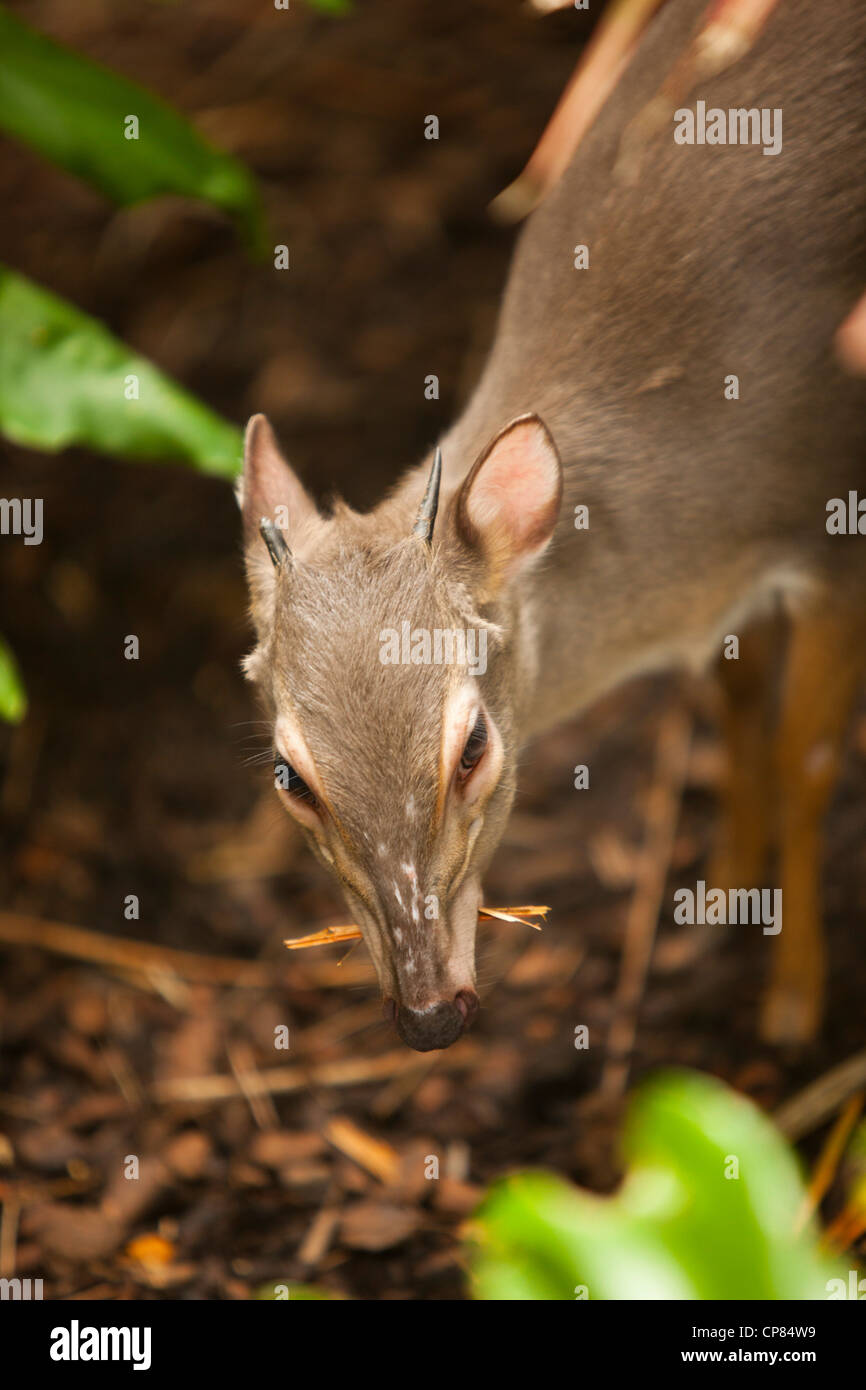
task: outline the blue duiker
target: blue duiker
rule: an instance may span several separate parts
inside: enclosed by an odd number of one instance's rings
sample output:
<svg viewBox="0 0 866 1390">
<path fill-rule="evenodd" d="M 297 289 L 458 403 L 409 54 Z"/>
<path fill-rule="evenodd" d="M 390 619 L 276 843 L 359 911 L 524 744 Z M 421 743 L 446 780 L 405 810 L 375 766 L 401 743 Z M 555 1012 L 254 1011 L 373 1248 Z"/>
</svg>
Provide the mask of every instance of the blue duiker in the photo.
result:
<svg viewBox="0 0 866 1390">
<path fill-rule="evenodd" d="M 248 426 L 242 494 L 244 541 L 257 645 L 246 664 L 272 719 L 278 793 L 318 856 L 337 877 L 374 960 L 387 1009 L 405 1043 L 420 1051 L 450 1046 L 476 1014 L 475 938 L 483 875 L 508 823 L 522 745 L 636 674 L 669 667 L 704 669 L 721 657 L 725 637 L 739 635 L 740 659 L 720 662 L 730 759 L 719 853 L 705 878 L 719 888 L 760 886 L 775 842 L 784 908 L 760 1025 L 769 1040 L 802 1043 L 820 1026 L 825 969 L 819 903 L 820 831 L 842 754 L 845 728 L 866 654 L 866 534 L 834 534 L 827 507 L 866 483 L 866 383 L 841 369 L 832 338 L 866 287 L 866 6 L 859 0 L 782 0 L 747 57 L 689 94 L 692 127 L 681 114 L 649 136 L 628 178 L 617 165 L 624 130 L 658 90 L 676 55 L 702 24 L 707 0 L 673 0 L 654 21 L 621 83 L 519 239 L 492 349 L 477 389 L 454 427 L 373 511 L 361 516 L 340 503 L 323 516 L 280 451 L 267 420 L 257 415 Z M 766 694 L 774 670 L 768 620 L 784 612 L 788 645 L 771 727 Z M 726 139 L 708 137 L 710 112 L 724 112 Z"/>
</svg>

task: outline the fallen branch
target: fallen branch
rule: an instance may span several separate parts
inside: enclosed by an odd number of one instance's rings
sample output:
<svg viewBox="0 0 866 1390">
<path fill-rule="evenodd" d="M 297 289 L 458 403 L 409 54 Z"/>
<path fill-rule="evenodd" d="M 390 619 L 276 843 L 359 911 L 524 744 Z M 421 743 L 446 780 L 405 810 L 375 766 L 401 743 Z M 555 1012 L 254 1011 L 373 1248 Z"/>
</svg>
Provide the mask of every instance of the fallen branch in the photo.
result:
<svg viewBox="0 0 866 1390">
<path fill-rule="evenodd" d="M 325 1138 L 341 1152 L 382 1182 L 388 1185 L 396 1183 L 400 1175 L 402 1165 L 400 1155 L 390 1144 L 369 1135 L 346 1117 L 334 1116 L 327 1123 L 324 1130 Z"/>
<path fill-rule="evenodd" d="M 856 1054 L 818 1079 L 777 1110 L 774 1117 L 776 1124 L 791 1141 L 795 1142 L 819 1127 L 835 1114 L 853 1094 L 866 1087 L 866 1050 Z"/>
<path fill-rule="evenodd" d="M 340 1207 L 335 1203 L 323 1205 L 314 1218 L 297 1252 L 297 1259 L 305 1268 L 312 1269 L 321 1263 L 327 1253 L 338 1226 L 340 1218 Z"/>
<path fill-rule="evenodd" d="M 126 938 L 114 938 L 94 931 L 16 913 L 2 912 L 0 916 L 0 942 L 36 948 L 97 964 L 148 974 L 155 972 L 171 973 L 192 982 L 260 988 L 275 984 L 274 968 L 251 961 L 186 952 Z"/>
<path fill-rule="evenodd" d="M 151 1093 L 158 1102 L 216 1103 L 242 1095 L 249 1097 L 256 1094 L 287 1094 L 315 1087 L 333 1087 L 363 1084 L 391 1078 L 418 1067 L 418 1056 L 405 1048 L 370 1058 L 351 1058 L 310 1066 L 296 1065 L 268 1069 L 247 1075 L 243 1092 L 235 1077 L 223 1074 L 169 1079 L 155 1084 Z M 466 1040 L 458 1048 L 441 1055 L 439 1065 L 447 1070 L 464 1070 L 474 1065 L 479 1055 L 478 1047 Z"/>
</svg>

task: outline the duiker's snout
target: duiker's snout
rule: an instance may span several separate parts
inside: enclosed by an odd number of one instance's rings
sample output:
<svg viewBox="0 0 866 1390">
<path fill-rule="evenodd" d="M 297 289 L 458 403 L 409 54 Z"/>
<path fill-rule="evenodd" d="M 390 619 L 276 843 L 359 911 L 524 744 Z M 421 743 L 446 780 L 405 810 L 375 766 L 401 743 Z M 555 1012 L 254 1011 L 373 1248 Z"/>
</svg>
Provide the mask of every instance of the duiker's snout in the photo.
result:
<svg viewBox="0 0 866 1390">
<path fill-rule="evenodd" d="M 399 1005 L 392 998 L 385 1001 L 385 1014 L 393 1021 L 402 1040 L 414 1050 L 422 1052 L 447 1048 L 459 1038 L 475 1017 L 479 1003 L 477 995 L 471 990 L 461 990 L 453 1001 L 444 1000 L 431 1005 L 427 1009 L 419 1010 Z"/>
</svg>

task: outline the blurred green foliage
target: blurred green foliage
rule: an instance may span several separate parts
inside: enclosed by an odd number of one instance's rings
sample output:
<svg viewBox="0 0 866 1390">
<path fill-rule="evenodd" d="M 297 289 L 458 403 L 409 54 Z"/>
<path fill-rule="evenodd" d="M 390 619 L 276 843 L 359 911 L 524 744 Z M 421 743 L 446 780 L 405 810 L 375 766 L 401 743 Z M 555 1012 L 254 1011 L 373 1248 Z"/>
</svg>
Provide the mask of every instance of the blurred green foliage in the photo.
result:
<svg viewBox="0 0 866 1390">
<path fill-rule="evenodd" d="M 287 1281 L 283 1284 L 275 1283 L 267 1283 L 259 1287 L 255 1292 L 254 1297 L 256 1301 L 341 1301 L 341 1295 L 332 1292 L 319 1286 Z M 284 1288 L 288 1290 L 288 1299 L 283 1296 L 278 1298 L 275 1291 Z"/>
<path fill-rule="evenodd" d="M 758 1108 L 711 1077 L 686 1072 L 665 1074 L 638 1092 L 631 1105 L 624 1143 L 628 1169 L 617 1195 L 605 1199 L 576 1188 L 550 1173 L 525 1173 L 495 1184 L 471 1223 L 469 1251 L 472 1293 L 482 1300 L 597 1300 L 826 1299 L 827 1281 L 841 1273 L 818 1249 L 813 1229 L 795 1233 L 804 1192 L 794 1153 Z"/>
<path fill-rule="evenodd" d="M 0 636 L 0 718 L 11 723 L 19 723 L 26 713 L 27 703 L 26 696 L 14 657 L 8 647 Z"/>
<path fill-rule="evenodd" d="M 242 433 L 113 336 L 103 324 L 16 273 L 0 265 L 0 421 L 5 434 L 20 445 L 52 451 L 75 444 L 130 458 L 178 459 L 199 469 L 230 479 L 237 475 L 242 455 Z"/>
<path fill-rule="evenodd" d="M 237 475 L 242 449 L 240 432 L 119 341 L 99 322 L 13 271 L 0 266 L 0 431 L 16 443 L 50 451 L 76 444 L 132 459 L 174 459 L 228 479 Z M 0 6 L 0 128 L 73 174 L 88 181 L 123 206 L 167 193 L 205 200 L 233 217 L 251 251 L 264 252 L 265 232 L 258 191 L 253 177 L 241 163 L 211 147 L 185 118 L 151 92 L 37 33 Z M 0 647 L 0 719 L 19 720 L 26 711 L 26 700 L 11 652 Z"/>
<path fill-rule="evenodd" d="M 163 193 L 203 199 L 234 217 L 249 245 L 263 251 L 263 224 L 258 193 L 253 178 L 240 162 L 212 148 L 186 119 L 146 89 L 33 31 L 0 6 L 0 127 L 59 166 L 89 182 L 119 204 L 129 205 Z M 137 120 L 137 139 L 128 138 L 130 116 Z"/>
</svg>

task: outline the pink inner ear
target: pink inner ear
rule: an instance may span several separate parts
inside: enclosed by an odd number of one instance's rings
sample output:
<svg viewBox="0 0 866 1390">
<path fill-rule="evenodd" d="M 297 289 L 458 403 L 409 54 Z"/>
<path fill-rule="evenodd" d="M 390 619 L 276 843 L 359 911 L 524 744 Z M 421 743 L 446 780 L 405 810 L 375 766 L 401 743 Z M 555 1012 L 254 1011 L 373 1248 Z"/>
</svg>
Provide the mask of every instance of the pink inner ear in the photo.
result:
<svg viewBox="0 0 866 1390">
<path fill-rule="evenodd" d="M 560 491 L 560 469 L 557 456 L 547 431 L 535 420 L 515 424 L 493 447 L 472 485 L 467 500 L 469 521 L 482 533 L 494 529 L 516 554 L 523 554 L 538 548 L 547 542 L 555 525 Z"/>
</svg>

